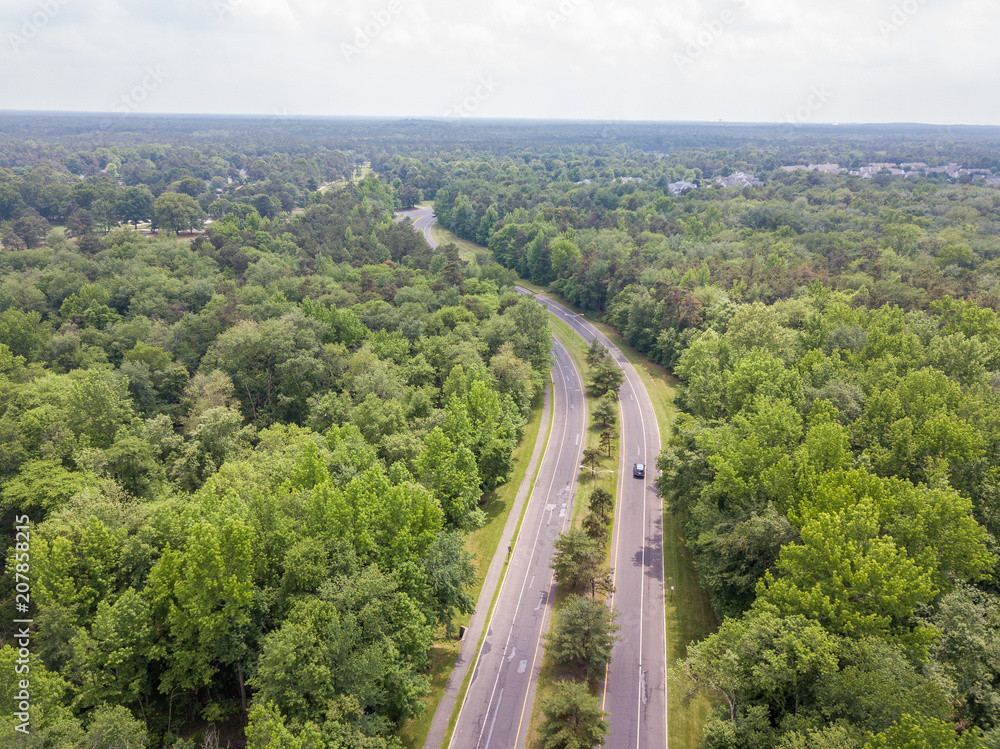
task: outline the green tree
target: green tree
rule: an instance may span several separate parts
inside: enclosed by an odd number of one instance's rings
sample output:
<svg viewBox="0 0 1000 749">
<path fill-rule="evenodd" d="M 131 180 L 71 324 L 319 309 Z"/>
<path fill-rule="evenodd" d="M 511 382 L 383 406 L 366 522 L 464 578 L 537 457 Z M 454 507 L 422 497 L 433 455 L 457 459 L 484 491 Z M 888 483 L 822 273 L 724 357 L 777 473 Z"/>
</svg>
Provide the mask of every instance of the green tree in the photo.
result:
<svg viewBox="0 0 1000 749">
<path fill-rule="evenodd" d="M 421 671 L 425 668 L 433 634 L 417 604 L 398 588 L 394 579 L 371 565 L 357 577 L 342 578 L 324 588 L 319 599 L 304 600 L 295 605 L 280 627 L 265 637 L 255 677 L 249 681 L 261 703 L 274 702 L 287 718 L 302 724 L 308 721 L 321 722 L 330 704 L 342 695 L 353 696 L 377 733 L 387 732 L 412 716 L 419 708 L 428 683 Z"/>
<path fill-rule="evenodd" d="M 797 714 L 801 708 L 813 705 L 815 690 L 825 676 L 837 671 L 837 641 L 823 627 L 801 615 L 782 617 L 766 611 L 754 611 L 738 619 L 726 618 L 718 631 L 701 642 L 689 647 L 687 657 L 679 666 L 690 681 L 692 695 L 701 691 L 722 699 L 728 721 L 737 721 L 741 708 L 750 705 L 764 705 L 779 721 L 783 714 Z"/>
<path fill-rule="evenodd" d="M 430 591 L 430 603 L 438 622 L 445 625 L 447 633 L 450 637 L 454 630 L 453 621 L 456 614 L 469 614 L 475 612 L 475 601 L 469 593 L 475 583 L 476 573 L 473 557 L 466 551 L 461 536 L 457 533 L 440 533 L 421 559 L 421 564 L 426 572 Z"/>
<path fill-rule="evenodd" d="M 149 689 L 149 652 L 152 641 L 152 624 L 149 604 L 130 587 L 111 605 L 106 599 L 98 602 L 97 612 L 89 631 L 82 628 L 72 642 L 73 654 L 69 672 L 71 679 L 78 684 L 77 704 L 82 707 L 91 707 L 103 704 L 138 704 L 144 713 Z"/>
<path fill-rule="evenodd" d="M 608 349 L 602 345 L 598 338 L 596 337 L 591 340 L 586 356 L 586 360 L 589 366 L 593 367 L 610 356 Z"/>
<path fill-rule="evenodd" d="M 310 721 L 298 735 L 286 726 L 286 719 L 272 701 L 265 704 L 255 703 L 249 712 L 248 723 L 246 731 L 247 749 L 323 749 L 326 745 L 320 736 L 320 730 Z"/>
<path fill-rule="evenodd" d="M 624 381 L 624 373 L 611 357 L 607 357 L 598 362 L 592 369 L 590 385 L 594 393 L 599 396 L 603 396 L 609 393 L 617 393 Z"/>
<path fill-rule="evenodd" d="M 0 672 L 5 675 L 0 681 L 0 703 L 8 715 L 0 724 L 0 745 L 7 747 L 27 747 L 31 749 L 60 746 L 73 747 L 79 746 L 83 738 L 83 733 L 79 723 L 70 710 L 68 696 L 70 686 L 62 676 L 47 669 L 42 663 L 32 660 L 27 678 L 30 701 L 30 732 L 27 736 L 14 728 L 21 722 L 15 720 L 17 697 L 22 688 L 21 682 L 25 676 L 16 674 L 15 670 L 19 656 L 17 649 L 9 643 L 0 647 Z"/>
<path fill-rule="evenodd" d="M 167 546 L 151 571 L 144 593 L 150 604 L 153 620 L 164 624 L 149 653 L 153 658 L 163 662 L 165 670 L 160 682 L 160 693 L 172 696 L 176 690 L 192 690 L 207 685 L 219 666 L 219 654 L 232 632 L 246 621 L 253 590 L 252 576 L 253 566 L 251 532 L 242 522 L 230 519 L 220 528 L 205 524 L 194 525 L 190 530 L 185 549 L 181 552 Z"/>
<path fill-rule="evenodd" d="M 196 201 L 187 194 L 173 192 L 164 192 L 154 203 L 155 228 L 170 233 L 178 233 L 184 231 L 192 231 L 202 228 L 204 224 L 204 213 Z"/>
<path fill-rule="evenodd" d="M 766 607 L 772 607 L 785 616 L 799 614 L 814 617 L 832 632 L 852 636 L 873 635 L 901 637 L 919 646 L 934 638 L 931 632 L 915 626 L 913 617 L 919 605 L 930 602 L 936 592 L 929 572 L 924 570 L 899 547 L 891 537 L 880 535 L 877 514 L 870 500 L 863 498 L 856 505 L 836 514 L 822 513 L 801 528 L 802 544 L 784 547 L 776 565 L 777 578 L 769 571 L 757 585 L 758 601 Z"/>
<path fill-rule="evenodd" d="M 607 393 L 600 398 L 594 406 L 593 413 L 594 423 L 603 430 L 617 425 L 618 409 L 618 404 L 616 399 L 613 394 Z"/>
<path fill-rule="evenodd" d="M 436 427 L 426 438 L 425 447 L 415 462 L 420 478 L 440 502 L 448 521 L 453 527 L 465 529 L 479 527 L 485 519 L 478 506 L 480 494 L 478 470 L 473 453 L 466 446 L 457 446 L 448 438 L 440 427 Z"/>
<path fill-rule="evenodd" d="M 605 429 L 601 432 L 600 439 L 601 447 L 607 450 L 607 456 L 611 458 L 613 442 L 618 435 L 615 429 L 610 427 Z"/>
<path fill-rule="evenodd" d="M 541 708 L 544 718 L 538 730 L 540 743 L 543 749 L 591 749 L 603 745 L 610 728 L 606 713 L 601 710 L 599 698 L 590 695 L 585 684 L 569 681 L 558 681 L 552 693 L 542 700 Z"/>
<path fill-rule="evenodd" d="M 874 736 L 870 736 L 863 749 L 946 749 L 979 749 L 986 746 L 975 730 L 959 735 L 954 725 L 933 718 L 904 715 L 895 726 Z"/>
<path fill-rule="evenodd" d="M 969 585 L 960 585 L 941 599 L 936 610 L 930 617 L 930 622 L 940 633 L 938 640 L 930 648 L 935 661 L 943 665 L 956 687 L 959 715 L 974 726 L 985 729 L 994 729 L 1000 725 L 1000 607 L 996 596 Z"/>
<path fill-rule="evenodd" d="M 574 669 L 592 680 L 602 677 L 610 660 L 614 642 L 620 639 L 617 634 L 620 628 L 615 622 L 616 612 L 605 605 L 602 601 L 581 596 L 570 596 L 564 602 L 546 638 L 546 649 L 560 665 Z"/>
<path fill-rule="evenodd" d="M 125 187 L 118 192 L 115 199 L 114 211 L 117 219 L 124 223 L 132 223 L 136 228 L 140 222 L 151 221 L 154 217 L 154 197 L 148 188 L 142 185 Z"/>
<path fill-rule="evenodd" d="M 581 457 L 584 466 L 589 466 L 592 472 L 596 472 L 596 465 L 601 456 L 600 450 L 598 447 L 590 446 L 583 449 Z"/>
<path fill-rule="evenodd" d="M 568 591 L 579 591 L 589 589 L 594 598 L 598 588 L 610 589 L 610 574 L 604 564 L 605 553 L 602 547 L 581 530 L 573 529 L 561 534 L 554 542 L 555 550 L 551 564 L 558 585 Z"/>
<path fill-rule="evenodd" d="M 523 416 L 527 416 L 536 390 L 530 363 L 518 357 L 514 352 L 514 348 L 512 342 L 504 342 L 496 354 L 490 359 L 489 368 L 497 384 L 498 393 L 510 395 Z"/>
<path fill-rule="evenodd" d="M 614 499 L 610 492 L 601 487 L 596 487 L 592 492 L 589 499 L 589 511 L 598 517 L 606 524 L 611 518 L 614 508 Z"/>
<path fill-rule="evenodd" d="M 147 746 L 148 740 L 146 728 L 142 721 L 138 720 L 127 709 L 120 705 L 102 705 L 95 710 L 88 725 L 84 745 L 90 749 L 141 749 Z"/>
</svg>

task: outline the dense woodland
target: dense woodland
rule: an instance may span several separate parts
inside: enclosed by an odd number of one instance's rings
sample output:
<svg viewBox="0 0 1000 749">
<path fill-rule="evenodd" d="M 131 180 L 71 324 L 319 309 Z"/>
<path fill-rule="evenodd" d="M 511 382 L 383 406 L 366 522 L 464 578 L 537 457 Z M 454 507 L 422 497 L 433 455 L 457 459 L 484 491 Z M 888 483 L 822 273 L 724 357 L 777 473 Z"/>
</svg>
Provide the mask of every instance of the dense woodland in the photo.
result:
<svg viewBox="0 0 1000 749">
<path fill-rule="evenodd" d="M 720 707 L 706 728 L 705 747 L 1000 746 L 1000 610 L 995 583 L 1000 512 L 1000 190 L 977 180 L 876 175 L 874 179 L 779 169 L 780 164 L 947 159 L 996 170 L 996 135 L 990 154 L 974 143 L 860 151 L 841 141 L 804 153 L 779 146 L 732 152 L 649 154 L 618 146 L 596 157 L 566 150 L 514 158 L 490 154 L 447 163 L 434 203 L 439 220 L 460 236 L 488 245 L 497 261 L 611 323 L 631 344 L 678 375 L 683 384 L 674 436 L 658 460 L 660 489 L 672 510 L 685 518 L 687 544 L 720 617 L 719 632 L 691 648 L 680 668 L 693 692 L 709 693 Z M 722 189 L 713 180 L 736 170 L 752 171 L 763 186 Z M 418 167 L 400 156 L 387 162 L 396 176 Z M 674 196 L 667 185 L 684 180 L 696 187 Z"/>
<path fill-rule="evenodd" d="M 0 442 L 4 538 L 13 540 L 14 513 L 31 517 L 33 734 L 18 743 L 10 719 L 2 725 L 3 746 L 91 746 L 110 731 L 157 746 L 190 746 L 213 723 L 223 739 L 240 742 L 244 720 L 253 745 L 263 747 L 298 734 L 307 746 L 396 746 L 398 728 L 422 706 L 430 644 L 474 605 L 467 592 L 474 572 L 460 534 L 482 523 L 481 496 L 510 477 L 512 452 L 549 364 L 549 334 L 543 309 L 513 293 L 514 274 L 496 265 L 466 264 L 453 250 L 433 255 L 423 238 L 392 220 L 396 197 L 385 183 L 373 178 L 313 195 L 297 218 L 229 214 L 191 242 L 143 236 L 128 226 L 80 232 L 74 239 L 52 230 L 39 242 L 6 244 L 0 259 Z M 35 170 L 3 174 L 3 193 L 20 195 L 21 218 L 39 208 L 29 188 L 37 182 L 67 196 L 64 219 L 86 209 L 76 200 L 87 187 L 106 195 L 127 189 L 102 176 L 87 179 Z M 3 581 L 5 639 L 12 633 L 14 578 L 11 564 Z M 12 699 L 14 649 L 3 647 L 3 705 Z"/>
<path fill-rule="evenodd" d="M 420 706 L 430 643 L 470 608 L 471 565 L 461 535 L 481 522 L 480 497 L 511 475 L 511 453 L 549 364 L 548 328 L 542 308 L 512 293 L 518 275 L 545 286 L 617 328 L 628 342 L 681 378 L 680 417 L 658 462 L 660 491 L 685 522 L 687 544 L 719 615 L 720 628 L 677 665 L 692 690 L 710 694 L 718 707 L 706 726 L 705 747 L 810 747 L 1000 746 L 1000 591 L 996 586 L 1000 498 L 1000 189 L 970 177 L 857 177 L 780 169 L 786 164 L 922 161 L 1000 171 L 1000 134 L 996 130 L 886 126 L 865 129 L 704 125 L 271 121 L 4 116 L 0 121 L 0 484 L 4 539 L 13 539 L 14 512 L 30 514 L 36 731 L 30 744 L 4 726 L 0 746 L 88 746 L 115 729 L 155 746 L 194 746 L 211 725 L 254 747 L 396 747 L 398 730 Z M 453 244 L 434 252 L 391 212 L 430 199 L 443 226 L 490 249 L 464 261 Z M 757 187 L 721 188 L 713 180 L 741 170 L 764 181 Z M 14 616 L 10 563 L 0 587 L 5 628 Z M 671 182 L 695 185 L 675 196 Z"/>
</svg>

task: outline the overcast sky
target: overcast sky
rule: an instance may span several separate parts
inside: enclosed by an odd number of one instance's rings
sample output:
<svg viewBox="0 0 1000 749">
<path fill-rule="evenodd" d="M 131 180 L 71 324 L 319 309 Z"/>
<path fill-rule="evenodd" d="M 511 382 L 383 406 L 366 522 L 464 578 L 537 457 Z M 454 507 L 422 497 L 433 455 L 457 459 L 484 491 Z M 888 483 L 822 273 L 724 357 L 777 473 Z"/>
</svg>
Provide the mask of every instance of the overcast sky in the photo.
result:
<svg viewBox="0 0 1000 749">
<path fill-rule="evenodd" d="M 434 117 L 453 116 L 627 120 L 688 120 L 842 122 L 914 122 L 1000 125 L 1000 44 L 1000 1 L 987 0 L 517 0 L 0 0 L 0 109 Z"/>
</svg>

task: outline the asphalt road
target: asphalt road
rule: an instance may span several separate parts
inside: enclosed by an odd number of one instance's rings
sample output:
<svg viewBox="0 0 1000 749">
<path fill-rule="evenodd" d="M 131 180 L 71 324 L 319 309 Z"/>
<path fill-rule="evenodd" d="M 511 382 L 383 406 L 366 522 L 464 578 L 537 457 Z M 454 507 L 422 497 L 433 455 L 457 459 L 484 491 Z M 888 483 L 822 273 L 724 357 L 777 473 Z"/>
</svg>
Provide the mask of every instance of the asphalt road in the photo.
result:
<svg viewBox="0 0 1000 749">
<path fill-rule="evenodd" d="M 667 741 L 666 647 L 664 605 L 662 502 L 655 492 L 653 462 L 660 450 L 659 431 L 653 406 L 637 373 L 617 347 L 578 314 L 537 294 L 536 299 L 589 343 L 596 337 L 609 349 L 626 376 L 619 393 L 620 462 L 618 472 L 618 496 L 612 546 L 615 591 L 611 603 L 618 611 L 622 638 L 616 645 L 602 690 L 602 705 L 610 713 L 611 733 L 605 746 L 615 749 L 666 749 Z M 532 496 L 499 598 L 451 743 L 453 748 L 523 747 L 541 656 L 541 636 L 547 628 L 554 588 L 549 563 L 552 541 L 569 520 L 586 426 L 582 387 L 577 371 L 560 345 L 556 344 L 553 377 L 553 429 L 539 475 L 538 488 L 545 488 L 544 477 L 552 478 L 544 496 Z M 431 207 L 404 212 L 434 247 L 429 228 L 435 221 Z M 632 478 L 632 466 L 636 461 L 646 464 L 645 479 Z M 559 529 L 554 528 L 554 515 L 566 502 Z M 519 293 L 532 293 L 519 286 Z"/>
<path fill-rule="evenodd" d="M 655 459 L 660 450 L 658 425 L 651 401 L 635 370 L 620 351 L 581 316 L 560 305 L 536 294 L 536 299 L 589 343 L 595 336 L 607 347 L 626 376 L 619 393 L 620 425 L 620 456 L 616 516 L 612 541 L 612 561 L 615 591 L 611 603 L 618 611 L 622 639 L 616 644 L 602 691 L 604 709 L 610 713 L 611 731 L 606 746 L 612 749 L 665 749 L 667 741 L 666 647 L 664 605 L 662 502 L 654 489 Z M 633 478 L 632 467 L 636 461 L 646 464 L 645 479 Z"/>
<path fill-rule="evenodd" d="M 555 538 L 569 527 L 579 474 L 580 456 L 584 445 L 587 420 L 582 381 L 569 353 L 553 338 L 554 359 L 551 390 L 552 429 L 531 494 L 486 633 L 481 650 L 476 656 L 472 678 L 460 710 L 450 745 L 456 749 L 519 749 L 524 746 L 543 652 L 543 636 L 549 625 L 556 586 L 550 565 Z M 435 220 L 430 207 L 401 212 L 398 217 L 409 217 L 418 231 L 422 231 L 432 248 L 437 246 L 429 231 Z M 436 714 L 434 723 L 448 720 Z"/>
<path fill-rule="evenodd" d="M 549 440 L 500 592 L 450 744 L 457 749 L 514 749 L 524 746 L 542 655 L 542 637 L 549 624 L 556 584 L 550 566 L 555 538 L 569 527 L 587 421 L 582 381 L 567 351 L 557 341 L 553 347 L 552 394 L 553 425 Z"/>
<path fill-rule="evenodd" d="M 419 207 L 396 213 L 398 219 L 409 218 L 412 222 L 415 230 L 423 233 L 428 242 L 432 248 L 436 248 L 437 244 L 431 237 L 430 227 L 436 220 L 433 214 L 433 207 Z"/>
</svg>

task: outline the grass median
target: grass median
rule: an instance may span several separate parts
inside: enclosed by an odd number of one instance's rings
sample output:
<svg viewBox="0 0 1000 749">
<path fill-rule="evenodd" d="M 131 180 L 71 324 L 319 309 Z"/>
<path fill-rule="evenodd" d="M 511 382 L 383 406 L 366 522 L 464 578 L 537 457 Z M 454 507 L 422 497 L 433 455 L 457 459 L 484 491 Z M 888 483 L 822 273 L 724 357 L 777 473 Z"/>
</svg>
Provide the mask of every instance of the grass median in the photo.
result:
<svg viewBox="0 0 1000 749">
<path fill-rule="evenodd" d="M 688 645 L 701 640 L 716 630 L 718 623 L 707 592 L 700 584 L 684 534 L 684 518 L 665 510 L 663 519 L 664 535 L 664 575 L 667 599 L 665 603 L 668 667 L 668 738 L 672 749 L 697 749 L 701 743 L 704 725 L 713 704 L 707 697 L 700 696 L 689 702 L 683 700 L 688 686 L 676 669 L 676 662 L 685 657 Z M 587 317 L 588 321 L 620 349 L 635 369 L 648 393 L 656 415 L 662 446 L 669 441 L 676 412 L 674 402 L 678 381 L 665 368 L 652 362 L 626 342 L 615 328 Z M 460 238 L 434 224 L 432 231 L 437 241 L 454 242 L 463 254 L 472 256 L 484 247 Z M 585 357 L 586 345 L 566 324 L 550 317 L 554 332 L 569 331 L 570 337 L 563 341 L 570 353 L 582 350 Z M 586 317 L 584 312 L 557 295 L 549 293 L 542 287 L 522 279 L 519 284 Z M 543 661 L 536 698 L 552 685 L 555 675 L 552 665 Z M 574 523 L 579 521 L 578 509 L 582 504 L 579 490 L 574 509 Z M 534 711 L 530 737 L 536 721 Z M 571 340 L 579 341 L 579 347 Z"/>
<path fill-rule="evenodd" d="M 605 489 L 616 499 L 618 482 L 618 444 L 616 439 L 609 458 L 605 453 L 598 461 L 596 475 L 581 469 L 569 528 L 581 528 L 590 493 L 598 486 Z M 537 709 L 543 699 L 552 693 L 558 680 L 567 676 L 547 653 L 543 653 L 527 734 L 526 745 L 530 747 L 537 744 L 537 731 L 542 719 L 541 710 Z M 590 368 L 586 360 L 588 347 L 585 341 L 565 323 L 554 316 L 550 316 L 549 320 L 555 336 L 568 352 L 580 374 L 582 390 L 586 393 L 590 376 Z M 597 399 L 586 397 L 587 421 L 585 447 L 599 447 L 601 429 L 593 425 L 592 411 Z M 552 615 L 557 616 L 567 595 L 564 590 L 557 588 Z M 596 694 L 597 682 L 589 686 Z M 609 540 L 607 552 L 610 556 L 612 544 Z"/>
</svg>

